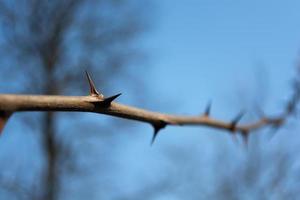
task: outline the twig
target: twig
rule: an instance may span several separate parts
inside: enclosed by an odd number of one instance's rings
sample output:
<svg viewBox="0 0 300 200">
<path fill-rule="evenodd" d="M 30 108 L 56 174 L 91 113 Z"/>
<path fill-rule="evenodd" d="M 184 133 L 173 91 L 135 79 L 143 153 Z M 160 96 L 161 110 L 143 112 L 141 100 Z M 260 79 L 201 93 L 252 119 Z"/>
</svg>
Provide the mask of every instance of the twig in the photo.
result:
<svg viewBox="0 0 300 200">
<path fill-rule="evenodd" d="M 238 124 L 244 113 L 240 113 L 231 121 L 227 122 L 210 117 L 211 103 L 209 103 L 203 115 L 199 116 L 187 116 L 171 115 L 142 109 L 113 102 L 120 94 L 109 97 L 104 97 L 104 95 L 98 92 L 89 74 L 86 72 L 90 87 L 90 96 L 66 96 L 44 95 L 24 95 L 2 94 L 0 96 L 0 131 L 11 114 L 15 112 L 28 111 L 65 111 L 88 112 L 98 113 L 133 120 L 149 123 L 154 127 L 154 134 L 151 143 L 153 143 L 159 131 L 167 126 L 177 126 L 190 125 L 205 126 L 213 128 L 225 130 L 231 133 L 240 133 L 246 140 L 249 133 L 266 126 L 280 127 L 285 121 L 287 117 L 293 113 L 300 98 L 300 89 L 295 90 L 290 102 L 288 102 L 286 109 L 282 114 L 276 117 L 269 117 L 263 116 L 258 120 L 254 122 L 240 125 Z"/>
</svg>

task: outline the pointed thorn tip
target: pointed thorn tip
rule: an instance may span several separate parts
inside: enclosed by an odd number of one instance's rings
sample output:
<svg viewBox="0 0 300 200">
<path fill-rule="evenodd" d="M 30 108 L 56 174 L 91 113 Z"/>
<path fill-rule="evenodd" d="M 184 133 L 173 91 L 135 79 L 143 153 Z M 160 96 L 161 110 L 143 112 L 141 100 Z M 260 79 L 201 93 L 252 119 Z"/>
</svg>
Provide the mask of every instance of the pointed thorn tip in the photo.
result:
<svg viewBox="0 0 300 200">
<path fill-rule="evenodd" d="M 210 101 L 209 101 L 206 108 L 204 115 L 205 116 L 209 117 L 208 116 L 210 115 L 212 102 Z"/>
<path fill-rule="evenodd" d="M 247 147 L 249 142 L 249 132 L 242 132 L 242 136 L 243 140 L 245 146 Z"/>
<path fill-rule="evenodd" d="M 162 121 L 161 123 L 157 124 L 152 124 L 152 125 L 154 129 L 154 131 L 150 145 L 152 146 L 154 143 L 160 130 L 166 127 L 167 124 L 166 123 Z"/>
<path fill-rule="evenodd" d="M 236 129 L 236 126 L 241 119 L 244 115 L 245 114 L 243 111 L 241 112 L 233 119 L 231 123 L 231 127 L 230 130 L 233 131 Z"/>
<path fill-rule="evenodd" d="M 104 106 L 110 106 L 112 102 L 122 94 L 123 93 L 121 93 L 105 98 L 102 103 Z"/>
<path fill-rule="evenodd" d="M 121 95 L 121 93 L 105 98 L 104 101 L 105 102 L 109 103 L 109 104 Z"/>
<path fill-rule="evenodd" d="M 154 130 L 154 133 L 153 133 L 150 145 L 152 146 L 153 145 L 158 134 L 161 128 L 157 127 L 158 126 L 153 126 Z"/>
<path fill-rule="evenodd" d="M 93 81 L 90 75 L 87 70 L 85 72 L 89 83 L 90 89 L 90 95 L 93 96 L 102 96 L 97 90 Z"/>
<path fill-rule="evenodd" d="M 154 133 L 152 137 L 150 145 L 153 146 L 154 143 L 157 135 L 157 133 Z"/>
</svg>

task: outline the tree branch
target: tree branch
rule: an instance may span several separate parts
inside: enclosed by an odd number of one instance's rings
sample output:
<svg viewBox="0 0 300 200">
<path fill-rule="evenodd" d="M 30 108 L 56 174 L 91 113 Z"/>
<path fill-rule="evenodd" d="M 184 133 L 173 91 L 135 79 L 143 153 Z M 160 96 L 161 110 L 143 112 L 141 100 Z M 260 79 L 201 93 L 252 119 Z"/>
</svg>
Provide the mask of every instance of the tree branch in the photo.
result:
<svg viewBox="0 0 300 200">
<path fill-rule="evenodd" d="M 231 133 L 241 133 L 244 138 L 247 139 L 249 133 L 266 126 L 280 127 L 285 121 L 287 117 L 293 113 L 300 98 L 299 89 L 296 90 L 290 102 L 288 102 L 286 109 L 281 115 L 274 117 L 268 117 L 262 116 L 259 120 L 246 124 L 238 125 L 239 120 L 243 117 L 243 113 L 238 114 L 232 121 L 227 122 L 210 117 L 210 110 L 211 104 L 209 104 L 202 116 L 187 116 L 173 115 L 150 111 L 113 102 L 120 94 L 105 98 L 103 94 L 98 92 L 89 74 L 87 73 L 90 86 L 90 96 L 66 96 L 44 95 L 24 95 L 2 94 L 0 96 L 0 125 L 5 126 L 4 125 L 11 113 L 25 111 L 65 111 L 88 112 L 98 113 L 148 123 L 152 125 L 154 129 L 153 143 L 158 132 L 163 128 L 170 125 L 175 126 L 193 125 L 200 126 L 205 126 L 228 131 Z"/>
</svg>

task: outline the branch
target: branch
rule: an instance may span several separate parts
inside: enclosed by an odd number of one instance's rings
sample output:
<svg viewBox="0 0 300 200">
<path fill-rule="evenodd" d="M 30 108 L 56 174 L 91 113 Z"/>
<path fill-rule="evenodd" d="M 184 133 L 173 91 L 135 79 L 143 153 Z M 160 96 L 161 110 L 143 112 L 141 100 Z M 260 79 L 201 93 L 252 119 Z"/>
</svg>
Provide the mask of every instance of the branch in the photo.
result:
<svg viewBox="0 0 300 200">
<path fill-rule="evenodd" d="M 287 117 L 293 113 L 300 98 L 300 89 L 295 90 L 294 94 L 288 103 L 285 110 L 282 114 L 275 117 L 269 117 L 263 116 L 258 120 L 251 123 L 239 125 L 238 123 L 242 117 L 244 113 L 240 113 L 231 121 L 227 122 L 210 117 L 210 113 L 211 103 L 209 103 L 202 116 L 187 116 L 173 115 L 150 111 L 130 106 L 115 103 L 114 100 L 122 94 L 118 94 L 110 97 L 104 97 L 104 95 L 98 92 L 93 81 L 88 73 L 86 73 L 90 87 L 90 96 L 66 96 L 44 95 L 24 95 L 2 94 L 0 96 L 0 131 L 1 131 L 9 117 L 13 112 L 30 111 L 65 111 L 86 112 L 90 112 L 108 115 L 148 123 L 154 127 L 154 133 L 151 144 L 153 143 L 159 131 L 167 126 L 180 126 L 189 125 L 204 126 L 228 131 L 233 134 L 236 133 L 240 133 L 246 140 L 249 133 L 266 126 L 280 127 L 285 121 Z"/>
</svg>

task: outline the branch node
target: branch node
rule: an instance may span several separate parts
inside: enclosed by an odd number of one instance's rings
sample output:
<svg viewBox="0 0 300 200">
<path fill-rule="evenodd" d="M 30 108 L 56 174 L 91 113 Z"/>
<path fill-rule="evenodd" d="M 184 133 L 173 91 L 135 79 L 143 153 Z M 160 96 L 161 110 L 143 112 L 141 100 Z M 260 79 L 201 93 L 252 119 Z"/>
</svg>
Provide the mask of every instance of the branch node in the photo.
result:
<svg viewBox="0 0 300 200">
<path fill-rule="evenodd" d="M 212 101 L 209 101 L 205 110 L 204 115 L 205 117 L 209 117 L 210 115 L 211 108 L 212 104 Z"/>
<path fill-rule="evenodd" d="M 236 127 L 238 123 L 244 115 L 244 112 L 243 111 L 241 112 L 232 120 L 229 130 L 233 132 L 237 131 L 236 130 Z"/>
<path fill-rule="evenodd" d="M 106 107 L 110 106 L 113 101 L 121 95 L 121 93 L 114 95 L 106 98 L 101 102 L 100 103 Z"/>
<path fill-rule="evenodd" d="M 275 119 L 273 119 L 273 121 L 274 127 L 278 127 L 278 128 L 284 124 L 286 119 L 282 117 L 279 118 Z"/>
<path fill-rule="evenodd" d="M 153 123 L 152 125 L 154 129 L 154 131 L 151 142 L 151 146 L 153 145 L 158 134 L 160 130 L 166 127 L 167 125 L 168 124 L 164 121 L 161 120 L 157 123 Z"/>
</svg>

